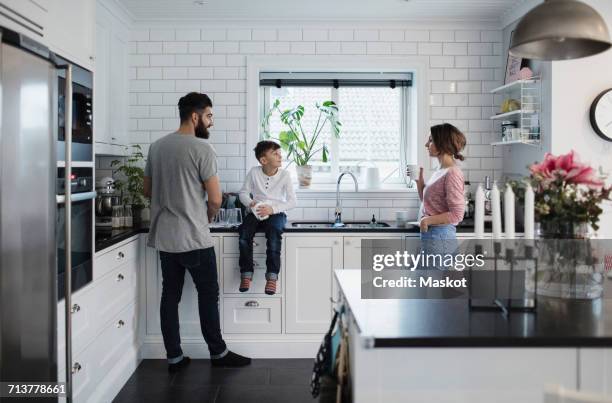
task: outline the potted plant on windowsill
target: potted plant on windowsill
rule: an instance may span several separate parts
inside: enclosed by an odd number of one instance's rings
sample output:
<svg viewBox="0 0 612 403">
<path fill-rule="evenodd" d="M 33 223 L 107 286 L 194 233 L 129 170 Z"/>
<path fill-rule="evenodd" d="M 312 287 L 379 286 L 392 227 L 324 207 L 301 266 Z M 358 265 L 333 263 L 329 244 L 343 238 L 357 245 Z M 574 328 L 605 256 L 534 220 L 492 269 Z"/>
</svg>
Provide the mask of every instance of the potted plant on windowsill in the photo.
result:
<svg viewBox="0 0 612 403">
<path fill-rule="evenodd" d="M 267 113 L 262 123 L 262 139 L 273 139 L 279 142 L 289 161 L 295 163 L 300 188 L 309 188 L 312 180 L 312 166 L 309 161 L 318 153 L 322 152 L 322 162 L 327 163 L 329 158 L 329 151 L 327 143 L 317 144 L 317 139 L 328 121 L 330 125 L 332 133 L 338 139 L 340 134 L 341 123 L 338 119 L 338 106 L 332 101 L 326 101 L 321 104 L 315 104 L 319 114 L 314 130 L 308 135 L 301 124 L 305 106 L 299 105 L 294 108 L 281 111 L 280 102 L 277 98 Z M 286 126 L 287 130 L 282 131 L 274 138 L 270 133 L 269 123 L 271 117 L 275 112 L 279 112 L 281 122 Z"/>
<path fill-rule="evenodd" d="M 114 183 L 117 191 L 121 192 L 123 203 L 132 205 L 133 221 L 134 225 L 140 224 L 143 210 L 148 207 L 148 201 L 144 196 L 144 169 L 145 159 L 140 145 L 131 145 L 133 150 L 131 154 L 121 160 L 115 160 L 111 162 L 111 167 L 115 167 L 115 174 L 119 174 Z M 127 152 L 130 147 L 125 147 Z"/>
</svg>

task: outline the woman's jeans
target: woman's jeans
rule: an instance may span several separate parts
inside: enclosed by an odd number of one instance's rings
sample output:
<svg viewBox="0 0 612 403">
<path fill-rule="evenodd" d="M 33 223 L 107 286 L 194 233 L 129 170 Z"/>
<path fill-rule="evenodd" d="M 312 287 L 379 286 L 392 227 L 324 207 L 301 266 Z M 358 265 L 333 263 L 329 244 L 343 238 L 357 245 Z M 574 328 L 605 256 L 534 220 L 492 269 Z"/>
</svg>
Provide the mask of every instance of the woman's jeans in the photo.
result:
<svg viewBox="0 0 612 403">
<path fill-rule="evenodd" d="M 239 228 L 239 247 L 240 253 L 239 262 L 241 278 L 252 278 L 254 270 L 253 266 L 253 239 L 257 231 L 264 231 L 267 241 L 266 258 L 266 280 L 277 280 L 280 271 L 281 259 L 282 236 L 287 220 L 286 214 L 281 213 L 270 215 L 268 219 L 260 221 L 256 218 L 254 214 L 250 213 L 245 217 L 244 221 Z"/>
<path fill-rule="evenodd" d="M 428 264 L 421 269 L 445 269 L 439 264 L 440 258 L 443 260 L 445 255 L 455 255 L 458 251 L 458 243 L 456 237 L 456 227 L 449 224 L 447 225 L 443 225 L 429 226 L 427 232 L 420 232 L 421 242 L 421 251 L 427 256 L 431 256 L 430 262 L 434 263 L 432 265 Z"/>
<path fill-rule="evenodd" d="M 186 269 L 191 274 L 198 296 L 198 306 L 201 330 L 212 358 L 220 358 L 227 354 L 227 349 L 220 330 L 219 299 L 219 286 L 217 276 L 216 258 L 214 248 L 208 248 L 179 253 L 160 252 L 162 275 L 162 292 L 160 308 L 161 329 L 169 363 L 175 363 L 180 361 L 183 355 L 180 338 L 178 306 L 181 299 Z"/>
</svg>

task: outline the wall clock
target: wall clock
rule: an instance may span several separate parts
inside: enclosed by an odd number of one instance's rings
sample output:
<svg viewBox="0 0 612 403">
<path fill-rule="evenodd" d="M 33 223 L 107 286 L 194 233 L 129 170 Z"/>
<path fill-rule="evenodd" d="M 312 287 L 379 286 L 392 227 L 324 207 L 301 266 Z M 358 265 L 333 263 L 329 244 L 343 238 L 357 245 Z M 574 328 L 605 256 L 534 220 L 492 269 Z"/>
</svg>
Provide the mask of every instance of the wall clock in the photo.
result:
<svg viewBox="0 0 612 403">
<path fill-rule="evenodd" d="M 590 114 L 590 121 L 593 128 L 598 135 L 605 140 L 612 142 L 612 88 L 604 91 L 597 96 L 591 105 Z"/>
</svg>

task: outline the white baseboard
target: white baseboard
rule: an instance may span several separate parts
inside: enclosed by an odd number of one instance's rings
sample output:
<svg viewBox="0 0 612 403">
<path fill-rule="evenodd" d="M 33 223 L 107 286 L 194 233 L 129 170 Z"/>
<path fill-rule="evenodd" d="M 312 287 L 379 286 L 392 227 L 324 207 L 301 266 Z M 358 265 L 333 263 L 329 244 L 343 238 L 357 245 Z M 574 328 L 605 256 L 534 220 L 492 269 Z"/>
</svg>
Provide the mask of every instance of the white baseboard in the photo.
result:
<svg viewBox="0 0 612 403">
<path fill-rule="evenodd" d="M 111 402 L 117 395 L 135 371 L 142 360 L 139 355 L 141 355 L 137 349 L 127 349 L 123 357 L 103 379 L 99 384 L 94 392 L 87 400 L 89 402 Z"/>
<path fill-rule="evenodd" d="M 289 358 L 301 358 L 314 359 L 320 345 L 320 341 L 244 341 L 232 340 L 227 342 L 227 345 L 230 350 L 239 354 L 258 359 L 272 358 L 276 359 Z M 142 345 L 141 352 L 141 358 L 146 359 L 166 359 L 166 352 L 163 343 L 161 342 L 147 342 Z M 207 346 L 204 342 L 195 343 L 183 342 L 182 347 L 184 354 L 192 358 L 200 359 L 209 358 L 209 354 Z"/>
</svg>

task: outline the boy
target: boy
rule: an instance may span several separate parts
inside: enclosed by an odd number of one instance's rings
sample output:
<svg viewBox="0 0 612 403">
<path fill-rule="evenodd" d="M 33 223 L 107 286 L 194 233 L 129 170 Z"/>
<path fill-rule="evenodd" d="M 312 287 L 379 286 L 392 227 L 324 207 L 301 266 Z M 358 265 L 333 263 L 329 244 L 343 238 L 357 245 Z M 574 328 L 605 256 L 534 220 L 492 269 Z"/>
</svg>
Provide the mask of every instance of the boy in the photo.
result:
<svg viewBox="0 0 612 403">
<path fill-rule="evenodd" d="M 296 198 L 289 172 L 281 168 L 282 160 L 280 145 L 272 141 L 260 141 L 254 149 L 256 158 L 261 165 L 251 169 L 247 175 L 243 186 L 239 194 L 240 201 L 251 211 L 245 218 L 239 229 L 239 247 L 240 253 L 239 264 L 241 273 L 240 292 L 245 292 L 249 290 L 253 274 L 253 239 L 257 230 L 264 230 L 267 240 L 266 278 L 265 293 L 271 295 L 276 294 L 276 284 L 280 267 L 280 260 L 282 235 L 287 219 L 285 212 L 296 206 Z"/>
</svg>

